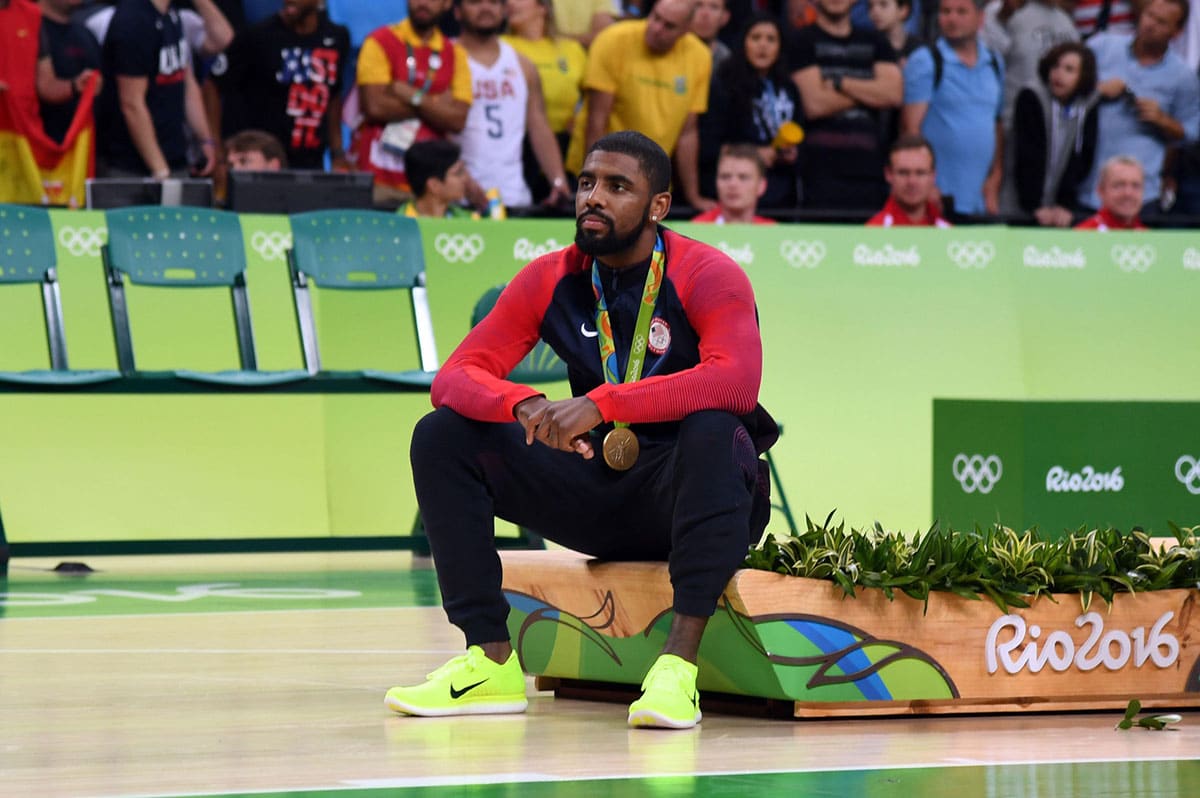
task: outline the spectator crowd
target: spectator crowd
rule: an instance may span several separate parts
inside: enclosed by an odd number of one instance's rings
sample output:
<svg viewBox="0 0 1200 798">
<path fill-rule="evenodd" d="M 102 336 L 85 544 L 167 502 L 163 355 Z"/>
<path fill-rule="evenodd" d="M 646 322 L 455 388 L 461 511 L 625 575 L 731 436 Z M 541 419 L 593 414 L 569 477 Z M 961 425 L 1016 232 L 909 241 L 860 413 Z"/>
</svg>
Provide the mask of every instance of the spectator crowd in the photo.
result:
<svg viewBox="0 0 1200 798">
<path fill-rule="evenodd" d="M 0 130 L 48 143 L 38 153 L 71 143 L 84 130 L 94 130 L 94 173 L 100 177 L 213 177 L 219 196 L 228 171 L 282 169 L 371 172 L 376 203 L 412 215 L 494 215 L 498 205 L 528 213 L 566 211 L 572 204 L 574 176 L 589 145 L 610 131 L 638 129 L 672 155 L 676 202 L 712 223 L 871 217 L 872 225 L 947 224 L 947 220 L 1004 219 L 1049 226 L 1131 227 L 1172 212 L 1200 216 L 1200 11 L 1188 0 L 656 0 L 639 4 L 607 0 L 38 0 L 0 0 Z M 4 194 L 14 148 L 0 146 L 0 201 L 13 201 Z"/>
</svg>

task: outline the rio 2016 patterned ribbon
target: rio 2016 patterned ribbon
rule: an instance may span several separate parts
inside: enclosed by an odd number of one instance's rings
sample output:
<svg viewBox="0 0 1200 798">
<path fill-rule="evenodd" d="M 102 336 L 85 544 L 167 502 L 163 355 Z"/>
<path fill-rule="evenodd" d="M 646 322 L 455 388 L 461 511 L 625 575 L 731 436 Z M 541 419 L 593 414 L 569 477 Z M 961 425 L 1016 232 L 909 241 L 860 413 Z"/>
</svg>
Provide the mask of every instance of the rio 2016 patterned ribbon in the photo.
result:
<svg viewBox="0 0 1200 798">
<path fill-rule="evenodd" d="M 597 264 L 592 260 L 592 280 L 596 303 L 596 325 L 598 345 L 606 382 L 610 384 L 631 383 L 640 379 L 643 371 L 651 321 L 664 274 L 665 252 L 661 235 L 658 235 L 645 280 L 633 338 L 623 381 L 618 374 L 619 365 L 611 321 Z M 628 422 L 615 421 L 615 429 L 604 439 L 603 452 L 607 463 L 616 470 L 626 470 L 634 464 L 638 455 L 637 437 L 627 430 Z"/>
</svg>

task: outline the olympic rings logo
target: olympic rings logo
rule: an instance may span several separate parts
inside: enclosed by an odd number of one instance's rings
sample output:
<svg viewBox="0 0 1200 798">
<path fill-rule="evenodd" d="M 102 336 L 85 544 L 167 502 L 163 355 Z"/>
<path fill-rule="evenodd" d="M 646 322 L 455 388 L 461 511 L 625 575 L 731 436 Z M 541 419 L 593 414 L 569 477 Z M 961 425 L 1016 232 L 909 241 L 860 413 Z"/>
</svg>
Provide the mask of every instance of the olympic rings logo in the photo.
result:
<svg viewBox="0 0 1200 798">
<path fill-rule="evenodd" d="M 947 253 L 951 260 L 961 269 L 986 268 L 995 257 L 995 247 L 990 241 L 951 241 L 947 247 Z"/>
<path fill-rule="evenodd" d="M 1127 272 L 1146 272 L 1156 260 L 1157 250 L 1151 245 L 1114 245 L 1111 250 L 1111 258 L 1121 270 Z"/>
<path fill-rule="evenodd" d="M 1185 454 L 1176 460 L 1174 472 L 1177 479 L 1192 495 L 1200 495 L 1200 459 Z"/>
<path fill-rule="evenodd" d="M 77 257 L 88 256 L 96 257 L 100 255 L 101 248 L 107 237 L 107 230 L 103 228 L 97 228 L 65 226 L 58 231 L 58 242 L 63 247 L 73 256 Z"/>
<path fill-rule="evenodd" d="M 977 491 L 982 494 L 988 494 L 1002 477 L 1003 468 L 1001 459 L 995 455 L 984 456 L 978 454 L 968 455 L 961 453 L 953 459 L 952 472 L 955 480 L 959 482 L 964 492 L 973 493 Z"/>
<path fill-rule="evenodd" d="M 267 261 L 284 260 L 286 251 L 292 247 L 293 240 L 291 233 L 256 231 L 251 238 L 251 248 Z"/>
<path fill-rule="evenodd" d="M 817 267 L 823 260 L 827 253 L 825 245 L 822 241 L 792 240 L 786 240 L 780 243 L 780 254 L 794 269 L 806 268 L 811 269 Z"/>
<path fill-rule="evenodd" d="M 471 263 L 485 250 L 485 244 L 483 238 L 477 234 L 466 235 L 441 233 L 435 239 L 434 244 L 435 250 L 449 263 Z"/>
<path fill-rule="evenodd" d="M 1184 251 L 1182 258 L 1183 268 L 1186 270 L 1200 271 L 1200 250 L 1190 247 Z"/>
</svg>

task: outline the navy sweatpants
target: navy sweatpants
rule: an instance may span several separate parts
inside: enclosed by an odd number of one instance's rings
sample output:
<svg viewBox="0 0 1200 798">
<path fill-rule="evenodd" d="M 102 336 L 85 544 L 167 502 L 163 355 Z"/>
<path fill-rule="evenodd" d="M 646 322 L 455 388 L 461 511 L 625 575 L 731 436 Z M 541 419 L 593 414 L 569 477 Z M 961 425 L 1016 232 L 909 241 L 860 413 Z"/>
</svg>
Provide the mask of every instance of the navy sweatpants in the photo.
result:
<svg viewBox="0 0 1200 798">
<path fill-rule="evenodd" d="M 750 519 L 759 481 L 759 462 L 749 435 L 737 416 L 719 411 L 698 412 L 680 422 L 677 442 L 644 446 L 634 468 L 618 473 L 604 464 L 599 448 L 592 461 L 536 443 L 527 447 L 521 425 L 476 422 L 443 407 L 425 416 L 414 429 L 410 453 L 417 498 L 434 559 L 446 614 L 464 632 L 468 645 L 507 640 L 508 605 L 501 592 L 502 571 L 494 540 L 494 516 L 516 523 L 570 549 L 608 560 L 667 560 L 677 614 L 711 617 L 727 582 L 744 559 L 753 534 Z"/>
</svg>

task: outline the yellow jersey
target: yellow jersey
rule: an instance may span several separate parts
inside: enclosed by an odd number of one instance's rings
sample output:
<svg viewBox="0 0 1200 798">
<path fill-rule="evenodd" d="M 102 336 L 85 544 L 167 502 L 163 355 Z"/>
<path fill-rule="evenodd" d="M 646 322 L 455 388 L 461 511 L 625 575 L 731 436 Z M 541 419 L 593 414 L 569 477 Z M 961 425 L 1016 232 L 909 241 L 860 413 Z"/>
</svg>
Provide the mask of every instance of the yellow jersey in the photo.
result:
<svg viewBox="0 0 1200 798">
<path fill-rule="evenodd" d="M 512 34 L 500 37 L 532 62 L 538 71 L 550 127 L 555 134 L 569 132 L 579 106 L 587 56 L 582 46 L 575 40 L 562 37 L 532 40 Z"/>
<path fill-rule="evenodd" d="M 601 31 L 590 47 L 584 81 L 584 89 L 612 94 L 614 101 L 605 131 L 636 130 L 651 138 L 669 154 L 673 153 L 687 117 L 690 113 L 701 114 L 706 110 L 712 64 L 710 49 L 695 34 L 687 33 L 665 54 L 654 54 L 645 44 L 646 20 L 617 22 Z M 567 159 L 567 168 L 577 173 L 582 166 L 586 128 L 586 104 L 575 125 Z"/>
</svg>

